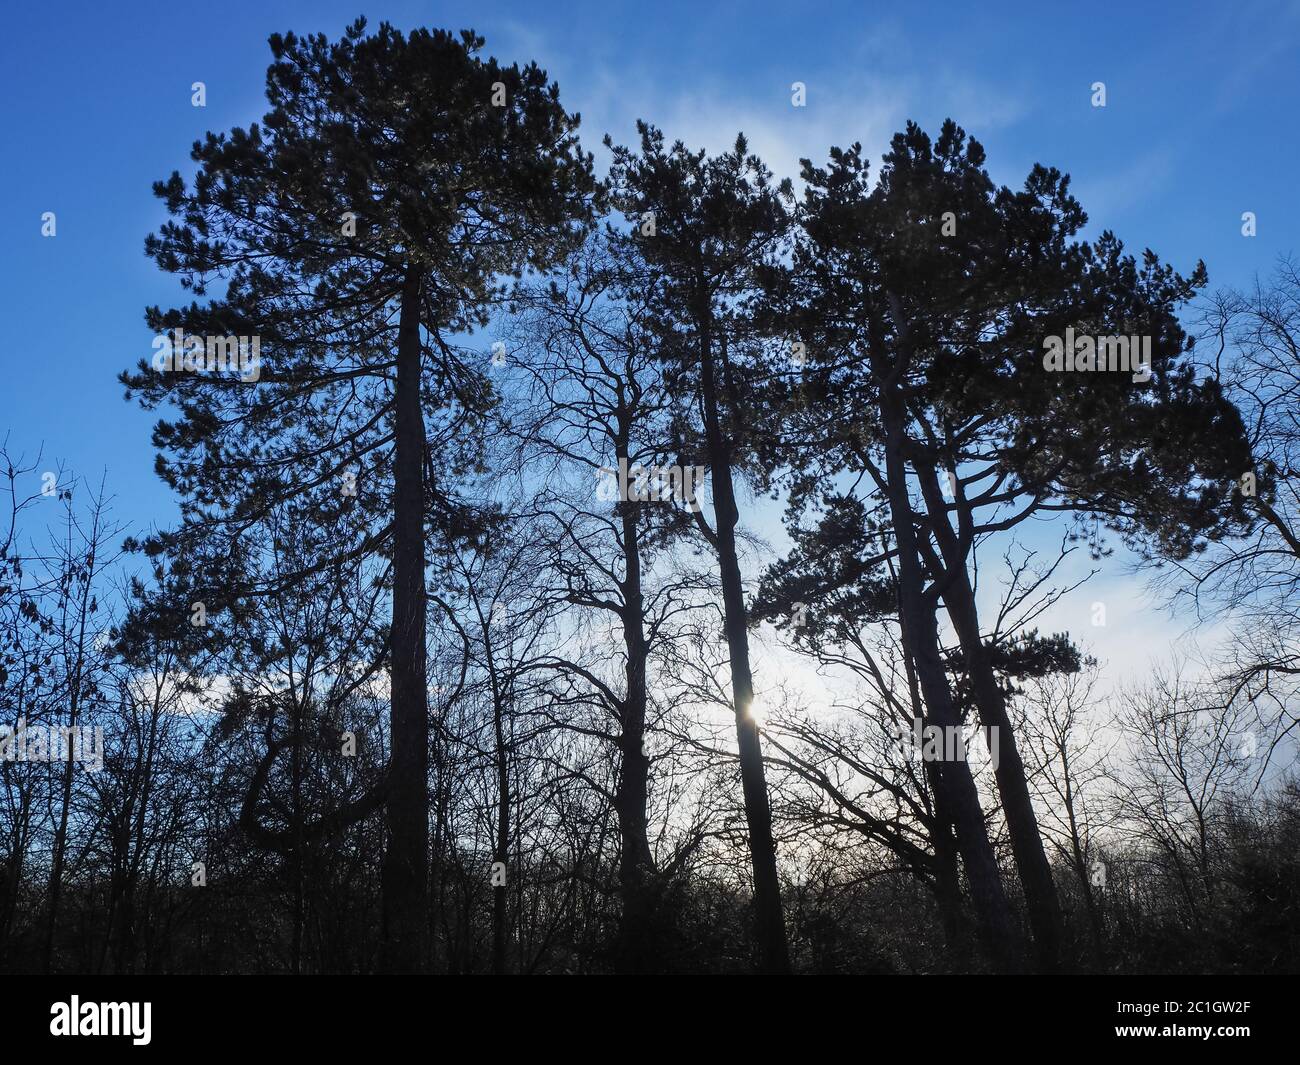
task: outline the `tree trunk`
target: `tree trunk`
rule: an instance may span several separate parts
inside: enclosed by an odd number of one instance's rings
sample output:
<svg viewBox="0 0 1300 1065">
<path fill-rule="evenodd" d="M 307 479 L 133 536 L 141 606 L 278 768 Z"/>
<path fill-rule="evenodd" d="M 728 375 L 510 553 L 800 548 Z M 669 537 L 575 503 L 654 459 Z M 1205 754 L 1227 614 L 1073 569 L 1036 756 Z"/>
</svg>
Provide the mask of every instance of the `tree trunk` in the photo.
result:
<svg viewBox="0 0 1300 1065">
<path fill-rule="evenodd" d="M 1073 813 L 1071 812 L 1071 837 L 1072 856 L 1075 874 L 1079 881 L 1089 922 L 1090 935 L 1094 951 L 1096 968 L 1104 969 L 1108 963 L 1103 921 L 1091 880 L 1087 863 L 1082 847 L 1073 825 Z"/>
<path fill-rule="evenodd" d="M 391 636 L 391 744 L 387 806 L 387 841 L 382 870 L 384 937 L 381 966 L 388 973 L 418 973 L 424 968 L 427 894 L 428 822 L 427 818 L 428 734 L 425 629 L 423 456 L 425 444 L 420 392 L 421 348 L 419 328 L 420 272 L 413 266 L 408 269 L 401 296 L 395 393 L 393 596 Z"/>
<path fill-rule="evenodd" d="M 887 374 L 882 374 L 881 411 L 886 433 L 885 449 L 887 493 L 898 551 L 900 617 L 904 649 L 915 665 L 918 683 L 928 712 L 927 722 L 946 730 L 960 725 L 940 654 L 935 610 L 924 604 L 923 575 L 913 526 L 914 516 L 907 490 L 906 468 L 903 457 L 905 415 L 901 400 Z M 1004 890 L 993 849 L 988 837 L 974 780 L 967 762 L 961 758 L 944 763 L 933 777 L 941 802 L 951 813 L 959 847 L 967 872 L 975 911 L 986 947 L 998 968 L 1010 972 L 1020 968 L 1019 933 Z"/>
<path fill-rule="evenodd" d="M 493 974 L 502 975 L 507 971 L 508 876 L 496 876 L 498 865 L 502 871 L 508 869 L 510 829 L 509 767 L 507 738 L 505 734 L 503 698 L 499 692 L 494 691 L 493 697 L 497 784 L 497 828 L 494 852 L 493 887 Z M 495 667 L 490 664 L 490 669 L 495 673 Z M 489 663 L 491 663 L 491 652 L 489 647 Z"/>
<path fill-rule="evenodd" d="M 620 734 L 620 776 L 615 801 L 620 833 L 620 855 L 619 874 L 622 910 L 616 967 L 619 972 L 640 973 L 657 970 L 657 940 L 653 926 L 653 890 L 654 864 L 649 845 L 647 808 L 649 760 L 644 753 L 645 724 L 647 703 L 647 647 L 643 627 L 643 609 L 636 504 L 630 501 L 620 501 L 624 564 L 622 624 L 626 658 L 626 682 Z M 616 447 L 617 459 L 628 459 L 627 446 Z"/>
<path fill-rule="evenodd" d="M 929 833 L 934 853 L 935 877 L 934 892 L 940 912 L 951 967 L 959 971 L 968 970 L 971 960 L 970 927 L 964 907 L 960 881 L 959 861 L 960 855 L 956 839 L 953 816 L 948 806 L 946 793 L 938 777 L 941 767 L 935 761 L 925 761 L 924 767 L 932 798 L 933 807 Z M 903 663 L 913 717 L 924 718 L 925 712 L 913 661 L 905 653 Z"/>
<path fill-rule="evenodd" d="M 293 880 L 293 902 L 290 956 L 291 972 L 299 976 L 303 970 L 303 939 L 305 919 L 305 907 L 304 830 L 302 745 L 304 736 L 303 707 L 300 699 L 294 698 L 291 702 L 294 734 L 291 750 L 292 818 L 294 841 L 290 867 Z"/>
<path fill-rule="evenodd" d="M 1037 965 L 1045 973 L 1059 970 L 1062 929 L 1059 902 L 1029 791 L 1027 778 L 1006 706 L 1006 700 L 981 637 L 978 613 L 963 551 L 940 509 L 943 502 L 935 471 L 927 468 L 919 473 L 945 566 L 943 599 L 961 647 L 981 721 L 998 747 L 995 776 L 1024 894 L 1034 942 Z"/>
<path fill-rule="evenodd" d="M 97 539 L 89 553 L 79 609 L 75 664 L 69 679 L 69 704 L 68 733 L 59 737 L 61 755 L 65 757 L 61 794 L 60 814 L 54 840 L 48 887 L 47 923 L 43 953 L 44 973 L 49 974 L 52 970 L 54 943 L 61 900 L 62 882 L 67 846 L 67 832 L 74 778 L 73 743 L 73 729 L 77 728 L 84 676 L 86 630 Z M 56 752 L 51 748 L 50 755 L 52 760 Z M 98 513 L 95 520 L 98 533 Z"/>
<path fill-rule="evenodd" d="M 931 833 L 935 864 L 935 894 L 944 931 L 945 943 L 953 969 L 966 970 L 970 963 L 970 939 L 968 922 L 963 908 L 959 869 L 959 852 L 951 816 L 941 798 L 945 794 L 942 784 L 937 778 L 941 768 L 936 762 L 926 762 L 926 770 L 935 799 L 934 823 Z"/>
<path fill-rule="evenodd" d="M 709 311 L 701 316 L 700 367 L 707 454 L 713 485 L 717 548 L 724 606 L 724 626 L 729 654 L 740 767 L 753 870 L 757 934 L 761 955 L 761 970 L 767 973 L 790 972 L 769 805 L 758 725 L 752 716 L 753 688 L 747 637 L 747 619 L 735 535 L 738 513 L 734 495 L 730 451 L 720 426 Z"/>
</svg>

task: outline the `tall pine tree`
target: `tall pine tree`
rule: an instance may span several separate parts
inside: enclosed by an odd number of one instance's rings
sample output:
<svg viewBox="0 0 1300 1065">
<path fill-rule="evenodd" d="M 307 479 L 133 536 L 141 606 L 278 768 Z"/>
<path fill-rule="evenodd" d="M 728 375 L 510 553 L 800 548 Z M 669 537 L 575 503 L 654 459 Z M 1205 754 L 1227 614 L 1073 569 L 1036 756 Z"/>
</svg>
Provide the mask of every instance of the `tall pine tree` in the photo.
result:
<svg viewBox="0 0 1300 1065">
<path fill-rule="evenodd" d="M 736 535 L 739 513 L 736 501 L 736 473 L 746 461 L 745 406 L 748 373 L 739 357 L 742 344 L 753 338 L 745 320 L 744 299 L 753 289 L 754 268 L 775 258 L 790 227 L 790 183 L 774 184 L 768 171 L 739 136 L 733 150 L 714 157 L 688 150 L 679 141 L 668 148 L 661 131 L 639 122 L 640 152 L 616 146 L 610 181 L 615 203 L 632 225 L 630 240 L 649 267 L 649 326 L 657 334 L 668 386 L 683 403 L 680 439 L 692 462 L 696 456 L 708 467 L 715 521 L 709 528 L 702 511 L 696 515 L 703 534 L 716 552 L 723 595 L 725 640 L 728 648 L 742 785 L 753 868 L 757 933 L 763 970 L 784 973 L 789 966 L 759 728 L 753 714 L 753 682 L 748 643 L 748 622 Z"/>
<path fill-rule="evenodd" d="M 189 185 L 177 172 L 155 187 L 173 217 L 147 243 L 147 252 L 166 271 L 207 302 L 146 314 L 154 332 L 259 338 L 260 373 L 141 367 L 122 379 L 147 407 L 175 403 L 181 415 L 156 427 L 160 473 L 182 498 L 183 522 L 150 546 L 183 557 L 195 541 L 235 537 L 285 500 L 297 500 L 328 537 L 340 508 L 359 509 L 368 519 L 366 535 L 335 544 L 339 558 L 378 553 L 391 564 L 391 754 L 387 783 L 388 840 L 382 875 L 384 915 L 383 969 L 418 972 L 426 960 L 429 728 L 425 672 L 426 537 L 429 524 L 471 533 L 476 525 L 456 499 L 456 478 L 477 463 L 472 431 L 491 400 L 484 357 L 467 356 L 453 338 L 484 324 L 510 275 L 552 264 L 582 234 L 596 189 L 590 160 L 575 140 L 578 118 L 560 107 L 557 88 L 536 65 L 506 67 L 479 55 L 484 40 L 473 33 L 417 30 L 406 36 L 385 23 L 371 36 L 360 19 L 339 39 L 274 35 L 267 81 L 270 110 L 261 125 L 208 136 L 191 151 L 198 171 Z M 251 591 L 216 565 L 208 576 L 211 605 Z"/>
<path fill-rule="evenodd" d="M 799 379 L 780 387 L 791 432 L 768 464 L 793 468 L 799 495 L 834 494 L 845 472 L 864 475 L 892 528 L 892 545 L 876 559 L 897 561 L 902 627 L 930 712 L 941 725 L 951 716 L 953 693 L 945 680 L 935 615 L 941 601 L 959 641 L 962 665 L 983 725 L 998 730 L 997 784 L 1025 897 L 1040 969 L 1059 966 L 1061 914 L 992 649 L 982 635 L 970 569 L 977 543 L 1045 512 L 1062 511 L 1084 518 L 1088 537 L 1107 525 L 1129 539 L 1152 538 L 1179 554 L 1241 525 L 1245 514 L 1233 487 L 1250 459 L 1239 416 L 1212 381 L 1199 381 L 1184 357 L 1188 344 L 1175 312 L 1205 282 L 1202 265 L 1186 280 L 1147 251 L 1138 263 L 1109 231 L 1090 243 L 1076 238 L 1088 220 L 1061 172 L 1035 165 L 1019 192 L 994 186 L 983 167 L 984 149 L 949 120 L 934 142 L 913 123 L 895 137 L 874 188 L 859 146 L 832 150 L 825 168 L 804 163 L 806 189 L 796 250 L 789 266 L 765 271 L 772 332 L 805 342 L 809 359 Z M 1119 352 L 1109 337 L 1149 345 L 1150 369 L 1055 371 L 1044 361 L 1053 341 L 1091 337 L 1094 354 Z M 957 825 L 969 873 L 973 862 L 985 871 L 986 921 L 1001 921 L 988 855 L 971 851 L 976 819 L 967 833 Z"/>
</svg>

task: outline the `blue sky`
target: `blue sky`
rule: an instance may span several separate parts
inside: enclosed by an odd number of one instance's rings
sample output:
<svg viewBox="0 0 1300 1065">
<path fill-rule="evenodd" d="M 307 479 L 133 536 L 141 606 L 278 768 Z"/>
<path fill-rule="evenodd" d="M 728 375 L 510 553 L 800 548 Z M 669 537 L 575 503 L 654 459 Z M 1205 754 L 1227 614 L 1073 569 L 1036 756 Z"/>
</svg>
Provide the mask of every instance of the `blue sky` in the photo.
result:
<svg viewBox="0 0 1300 1065">
<path fill-rule="evenodd" d="M 472 27 L 487 37 L 488 51 L 507 61 L 536 59 L 559 81 L 565 105 L 582 113 L 585 141 L 596 150 L 605 131 L 628 142 L 641 116 L 696 147 L 726 148 L 740 129 L 775 171 L 793 174 L 801 154 L 821 158 L 830 144 L 861 140 L 875 162 L 892 132 L 912 117 L 932 131 L 949 115 L 985 144 L 994 179 L 1016 185 L 1036 160 L 1069 171 L 1095 231 L 1111 227 L 1136 251 L 1147 245 L 1184 270 L 1205 259 L 1213 285 L 1246 285 L 1297 245 L 1294 215 L 1300 150 L 1295 121 L 1300 84 L 1300 5 L 1291 3 L 1057 4 L 679 3 L 340 3 L 315 2 L 208 5 L 47 3 L 10 7 L 0 48 L 1 143 L 0 305 L 11 330 L 0 397 L 0 424 L 14 453 L 44 451 L 43 470 L 60 461 L 96 482 L 105 469 L 117 516 L 137 528 L 170 521 L 175 506 L 152 472 L 150 416 L 123 401 L 115 373 L 151 353 L 142 308 L 179 301 L 180 289 L 142 255 L 143 238 L 165 217 L 149 186 L 175 168 L 188 172 L 188 146 L 204 133 L 261 119 L 268 33 L 289 30 L 337 34 L 358 14 L 399 26 Z M 1258 236 L 1241 236 L 1242 211 L 1257 214 Z M 793 81 L 807 84 L 807 107 L 790 106 Z M 41 215 L 56 212 L 57 237 L 41 237 Z M 191 106 L 192 82 L 207 86 L 207 107 Z M 1106 83 L 1107 107 L 1090 105 L 1095 81 Z"/>
</svg>

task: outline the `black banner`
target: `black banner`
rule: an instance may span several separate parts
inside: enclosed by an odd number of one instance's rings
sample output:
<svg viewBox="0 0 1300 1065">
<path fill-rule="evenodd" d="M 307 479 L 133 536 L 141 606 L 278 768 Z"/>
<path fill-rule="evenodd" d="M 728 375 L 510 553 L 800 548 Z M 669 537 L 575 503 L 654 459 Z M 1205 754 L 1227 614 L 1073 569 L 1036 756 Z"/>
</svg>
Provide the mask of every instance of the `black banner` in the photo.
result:
<svg viewBox="0 0 1300 1065">
<path fill-rule="evenodd" d="M 66 1050 L 82 1053 L 111 1042 L 130 1053 L 262 1050 L 329 1051 L 332 1055 L 409 1043 L 447 1047 L 448 1036 L 492 1052 L 511 1046 L 557 1044 L 598 1046 L 630 1022 L 648 1039 L 668 1039 L 673 1026 L 690 1024 L 693 1044 L 727 1049 L 737 1037 L 731 1016 L 738 998 L 761 1017 L 761 1028 L 805 1041 L 815 1038 L 810 1012 L 855 1017 L 855 1042 L 907 1040 L 921 1047 L 951 1047 L 987 1052 L 1011 1035 L 1017 1047 L 1089 1049 L 1156 1044 L 1182 1055 L 1199 1046 L 1218 1056 L 1278 1045 L 1295 1009 L 1295 991 L 1288 981 L 1256 977 L 877 977 L 772 981 L 661 978 L 634 991 L 635 1010 L 626 1014 L 627 989 L 607 979 L 569 988 L 441 978 L 212 976 L 20 977 L 7 979 L 6 1048 L 39 1052 Z"/>
</svg>

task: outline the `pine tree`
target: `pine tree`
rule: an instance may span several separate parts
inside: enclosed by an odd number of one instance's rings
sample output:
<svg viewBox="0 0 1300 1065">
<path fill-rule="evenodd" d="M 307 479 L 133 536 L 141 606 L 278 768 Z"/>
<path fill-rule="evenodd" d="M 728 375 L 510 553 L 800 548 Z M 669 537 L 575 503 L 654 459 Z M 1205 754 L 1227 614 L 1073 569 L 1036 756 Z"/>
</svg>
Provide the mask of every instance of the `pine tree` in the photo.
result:
<svg viewBox="0 0 1300 1065">
<path fill-rule="evenodd" d="M 179 370 L 142 365 L 122 379 L 148 408 L 172 402 L 180 419 L 157 424 L 158 470 L 182 498 L 183 523 L 151 546 L 182 558 L 197 541 L 233 540 L 275 506 L 294 499 L 327 541 L 346 510 L 366 534 L 336 545 L 335 560 L 379 553 L 391 564 L 391 755 L 387 781 L 388 842 L 383 871 L 385 970 L 419 971 L 426 959 L 428 715 L 425 668 L 426 526 L 475 533 L 477 521 L 456 498 L 455 479 L 478 462 L 474 433 L 492 399 L 481 362 L 454 346 L 454 336 L 482 326 L 510 276 L 549 265 L 582 235 L 595 188 L 590 159 L 574 137 L 579 118 L 562 110 L 557 88 L 536 65 L 507 67 L 479 56 L 484 41 L 473 33 L 418 30 L 406 36 L 386 24 L 369 37 L 360 19 L 336 43 L 320 36 L 272 35 L 266 93 L 271 107 L 262 124 L 206 136 L 191 152 L 198 171 L 189 186 L 177 172 L 154 188 L 174 217 L 146 242 L 146 252 L 199 298 L 221 285 L 206 303 L 146 314 L 157 334 L 258 337 L 260 368 L 244 358 L 244 373 L 208 369 L 197 345 Z M 209 550 L 209 606 L 252 591 Z"/>
<path fill-rule="evenodd" d="M 789 464 L 798 497 L 813 501 L 847 471 L 867 475 L 891 527 L 904 632 L 932 715 L 948 716 L 955 696 L 944 679 L 934 614 L 941 600 L 954 628 L 982 725 L 998 728 L 1001 744 L 997 780 L 1042 969 L 1058 967 L 1060 911 L 992 651 L 983 640 L 969 568 L 976 543 L 1046 511 L 1074 512 L 1095 548 L 1103 526 L 1134 542 L 1146 537 L 1181 555 L 1241 524 L 1241 499 L 1233 494 L 1236 477 L 1250 464 L 1239 417 L 1213 381 L 1200 381 L 1185 361 L 1187 342 L 1175 312 L 1205 282 L 1203 264 L 1184 279 L 1147 250 L 1138 263 L 1109 231 L 1090 243 L 1076 239 L 1087 220 L 1061 172 L 1035 165 L 1020 192 L 994 186 L 983 167 L 984 149 L 949 120 L 934 142 L 913 123 L 895 137 L 874 188 L 859 146 L 832 150 L 825 168 L 805 161 L 799 237 L 791 266 L 765 271 L 772 332 L 805 343 L 808 361 L 800 377 L 776 389 L 785 403 L 766 404 L 799 425 L 768 457 L 769 468 Z M 1152 358 L 1147 382 L 1142 371 L 1052 372 L 1044 358 L 1053 341 L 1073 336 L 1147 338 Z M 990 861 L 969 812 L 970 832 L 958 831 L 976 891 L 985 891 L 985 923 L 1005 923 Z"/>
<path fill-rule="evenodd" d="M 786 972 L 789 966 L 759 728 L 752 713 L 753 684 L 748 643 L 748 621 L 737 546 L 736 474 L 746 460 L 744 397 L 748 390 L 740 347 L 748 337 L 743 303 L 756 267 L 774 258 L 789 228 L 790 183 L 774 184 L 768 171 L 739 136 L 733 151 L 710 158 L 676 143 L 668 149 L 661 131 L 639 122 L 640 153 L 610 144 L 615 157 L 610 180 L 615 203 L 633 226 L 629 239 L 649 266 L 649 325 L 657 334 L 670 388 L 681 399 L 684 414 L 679 439 L 708 466 L 715 521 L 710 529 L 701 510 L 696 516 L 702 532 L 717 554 L 724 604 L 724 630 L 729 656 L 743 793 L 753 868 L 758 942 L 764 972 Z"/>
</svg>

